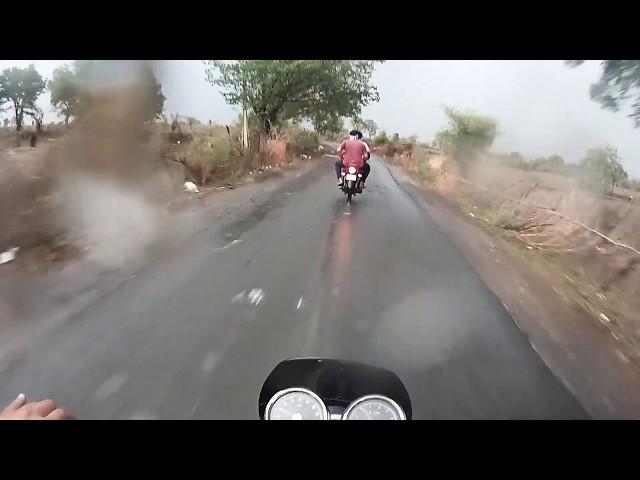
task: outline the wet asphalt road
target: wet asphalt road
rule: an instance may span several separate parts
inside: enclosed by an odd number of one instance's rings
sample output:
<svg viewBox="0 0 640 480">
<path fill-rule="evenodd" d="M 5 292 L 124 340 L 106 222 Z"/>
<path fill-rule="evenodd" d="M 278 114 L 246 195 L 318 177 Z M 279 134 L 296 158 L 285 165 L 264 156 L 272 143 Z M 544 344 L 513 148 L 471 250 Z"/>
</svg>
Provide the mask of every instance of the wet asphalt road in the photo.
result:
<svg viewBox="0 0 640 480">
<path fill-rule="evenodd" d="M 586 418 L 585 411 L 548 369 L 500 303 L 457 250 L 431 220 L 396 183 L 381 160 L 374 159 L 368 188 L 348 209 L 345 198 L 336 190 L 331 159 L 325 159 L 322 166 L 275 191 L 265 203 L 215 223 L 189 240 L 182 249 L 151 266 L 79 314 L 0 373 L 0 400 L 6 402 L 22 391 L 32 398 L 51 397 L 83 418 L 216 419 L 249 419 L 257 417 L 257 399 L 263 381 L 276 363 L 293 356 L 322 356 L 361 361 L 389 368 L 400 376 L 411 395 L 415 419 L 513 419 Z"/>
</svg>

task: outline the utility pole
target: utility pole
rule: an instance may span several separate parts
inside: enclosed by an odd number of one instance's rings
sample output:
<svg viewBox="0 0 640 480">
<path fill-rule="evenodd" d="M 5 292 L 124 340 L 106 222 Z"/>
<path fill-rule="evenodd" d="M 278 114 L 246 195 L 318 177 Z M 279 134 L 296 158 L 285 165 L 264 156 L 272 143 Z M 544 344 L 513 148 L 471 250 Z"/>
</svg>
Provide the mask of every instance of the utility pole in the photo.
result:
<svg viewBox="0 0 640 480">
<path fill-rule="evenodd" d="M 243 108 L 243 126 L 242 139 L 243 149 L 246 151 L 248 148 L 248 129 L 247 116 L 247 112 L 245 108 Z"/>
</svg>

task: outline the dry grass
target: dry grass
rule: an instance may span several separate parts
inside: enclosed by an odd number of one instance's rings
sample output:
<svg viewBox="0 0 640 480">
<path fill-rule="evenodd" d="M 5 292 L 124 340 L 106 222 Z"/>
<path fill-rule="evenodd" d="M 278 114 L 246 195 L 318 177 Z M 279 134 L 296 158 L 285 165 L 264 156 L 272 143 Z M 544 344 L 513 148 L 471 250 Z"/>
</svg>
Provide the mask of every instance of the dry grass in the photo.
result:
<svg viewBox="0 0 640 480">
<path fill-rule="evenodd" d="M 570 177 L 546 172 L 523 171 L 488 162 L 477 163 L 465 180 L 456 178 L 455 189 L 444 193 L 465 203 L 469 212 L 474 214 L 475 218 L 497 227 L 525 251 L 535 256 L 557 283 L 559 289 L 569 293 L 577 304 L 596 318 L 603 312 L 618 329 L 616 335 L 640 346 L 640 299 L 636 293 L 640 278 L 640 255 L 614 242 L 640 249 L 640 206 L 627 200 L 596 195 L 580 188 L 576 181 Z"/>
</svg>

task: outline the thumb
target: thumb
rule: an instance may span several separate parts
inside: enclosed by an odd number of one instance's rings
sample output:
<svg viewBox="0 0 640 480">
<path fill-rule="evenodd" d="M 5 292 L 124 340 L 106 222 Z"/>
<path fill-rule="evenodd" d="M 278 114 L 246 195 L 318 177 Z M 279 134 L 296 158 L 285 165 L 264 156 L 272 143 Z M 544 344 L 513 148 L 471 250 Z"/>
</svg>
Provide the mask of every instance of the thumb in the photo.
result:
<svg viewBox="0 0 640 480">
<path fill-rule="evenodd" d="M 6 413 L 14 411 L 18 409 L 23 406 L 26 402 L 26 396 L 22 393 L 20 393 L 15 400 L 8 405 L 3 411 L 3 413 Z"/>
</svg>

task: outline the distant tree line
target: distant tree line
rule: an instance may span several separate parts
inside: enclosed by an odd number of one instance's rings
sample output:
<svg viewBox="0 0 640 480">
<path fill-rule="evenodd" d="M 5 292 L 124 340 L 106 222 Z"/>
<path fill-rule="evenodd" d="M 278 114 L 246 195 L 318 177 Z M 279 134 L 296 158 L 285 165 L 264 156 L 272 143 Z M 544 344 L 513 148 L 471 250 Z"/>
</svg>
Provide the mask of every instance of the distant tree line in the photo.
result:
<svg viewBox="0 0 640 480">
<path fill-rule="evenodd" d="M 16 131 L 20 132 L 23 128 L 25 117 L 31 117 L 36 124 L 37 130 L 41 129 L 45 113 L 37 104 L 38 98 L 48 89 L 51 94 L 51 103 L 54 108 L 64 119 L 66 125 L 71 118 L 81 118 L 90 103 L 92 88 L 95 84 L 95 80 L 104 76 L 110 67 L 109 62 L 90 60 L 78 60 L 69 65 L 65 65 L 56 69 L 49 80 L 43 78 L 33 65 L 23 68 L 16 67 L 5 69 L 0 73 L 0 111 L 11 111 Z M 145 107 L 144 116 L 145 121 L 151 121 L 162 116 L 165 98 L 160 84 L 157 80 L 150 66 L 144 63 L 142 67 L 141 75 L 132 87 L 139 89 L 139 94 Z M 9 127 L 9 122 L 6 118 L 3 123 L 4 128 Z"/>
</svg>

